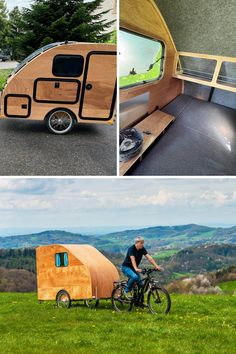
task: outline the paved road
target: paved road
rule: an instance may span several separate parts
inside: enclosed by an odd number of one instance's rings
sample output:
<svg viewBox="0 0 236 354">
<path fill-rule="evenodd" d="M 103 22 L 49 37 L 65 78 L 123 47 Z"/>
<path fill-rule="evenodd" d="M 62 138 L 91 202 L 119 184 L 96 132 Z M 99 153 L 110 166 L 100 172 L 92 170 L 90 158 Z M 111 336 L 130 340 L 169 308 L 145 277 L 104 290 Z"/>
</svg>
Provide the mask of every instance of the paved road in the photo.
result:
<svg viewBox="0 0 236 354">
<path fill-rule="evenodd" d="M 116 175 L 116 125 L 85 124 L 77 125 L 68 135 L 60 136 L 54 135 L 49 132 L 43 122 L 33 121 L 28 121 L 20 119 L 0 119 L 0 175 L 30 175 L 28 176 L 37 175 L 45 176 L 62 175 L 66 176 L 85 175 L 99 176 L 106 175 Z"/>
<path fill-rule="evenodd" d="M 18 64 L 18 62 L 14 61 L 8 61 L 4 62 L 0 62 L 0 70 L 3 69 L 12 69 L 10 68 L 14 69 Z"/>
</svg>

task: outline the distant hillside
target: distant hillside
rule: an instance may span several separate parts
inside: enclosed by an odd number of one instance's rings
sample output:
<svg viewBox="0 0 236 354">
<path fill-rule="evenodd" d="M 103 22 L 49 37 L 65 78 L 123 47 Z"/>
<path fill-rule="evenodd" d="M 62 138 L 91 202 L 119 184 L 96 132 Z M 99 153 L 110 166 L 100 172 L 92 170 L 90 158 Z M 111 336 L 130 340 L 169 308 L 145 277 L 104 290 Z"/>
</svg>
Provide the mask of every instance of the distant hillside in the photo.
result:
<svg viewBox="0 0 236 354">
<path fill-rule="evenodd" d="M 232 265 L 236 264 L 236 245 L 221 244 L 221 245 L 214 244 L 212 245 L 206 245 L 200 246 L 193 248 L 187 248 L 180 251 L 168 259 L 163 261 L 163 265 L 166 270 L 171 273 L 190 273 L 195 274 L 213 271 Z"/>
<path fill-rule="evenodd" d="M 29 292 L 36 291 L 36 275 L 33 273 L 24 269 L 7 269 L 0 267 L 0 292 Z"/>
<path fill-rule="evenodd" d="M 229 228 L 216 228 L 192 224 L 176 226 L 160 226 L 140 229 L 138 230 L 128 230 L 120 232 L 107 234 L 99 238 L 108 243 L 104 243 L 105 249 L 108 248 L 114 252 L 124 252 L 133 241 L 135 237 L 140 234 L 145 238 L 146 247 L 153 252 L 154 251 L 161 248 L 165 248 L 178 249 L 206 244 L 219 243 L 236 244 L 236 226 Z"/>
<path fill-rule="evenodd" d="M 97 239 L 95 236 L 84 235 L 58 230 L 48 230 L 50 231 L 45 231 L 38 233 L 26 235 L 9 236 L 5 237 L 0 237 L 0 248 L 21 248 L 34 247 L 40 245 L 56 244 L 57 243 L 71 244 L 75 243 L 82 244 L 87 244 L 87 243 L 91 244 L 96 243 Z"/>
<path fill-rule="evenodd" d="M 168 290 L 173 293 L 178 293 L 201 294 L 220 294 L 224 293 L 227 294 L 231 294 L 236 293 L 236 265 L 218 270 L 214 272 L 210 272 L 198 275 L 191 277 L 187 277 L 180 279 L 175 280 L 167 285 Z"/>
<path fill-rule="evenodd" d="M 0 248 L 23 248 L 56 243 L 63 243 L 90 244 L 101 250 L 114 253 L 125 253 L 128 247 L 132 244 L 135 237 L 139 234 L 143 235 L 146 241 L 145 243 L 148 250 L 152 253 L 162 249 L 173 249 L 177 250 L 189 247 L 194 247 L 203 245 L 216 243 L 217 244 L 236 244 L 236 226 L 229 228 L 216 228 L 192 224 L 187 225 L 175 226 L 160 226 L 138 229 L 140 230 L 128 230 L 120 232 L 115 232 L 99 236 L 78 234 L 59 230 L 50 230 L 35 234 L 14 236 L 0 237 Z"/>
<path fill-rule="evenodd" d="M 0 267 L 3 267 L 7 269 L 24 269 L 34 273 L 36 273 L 35 254 L 35 249 L 33 248 L 25 248 L 23 249 L 0 249 Z"/>
</svg>

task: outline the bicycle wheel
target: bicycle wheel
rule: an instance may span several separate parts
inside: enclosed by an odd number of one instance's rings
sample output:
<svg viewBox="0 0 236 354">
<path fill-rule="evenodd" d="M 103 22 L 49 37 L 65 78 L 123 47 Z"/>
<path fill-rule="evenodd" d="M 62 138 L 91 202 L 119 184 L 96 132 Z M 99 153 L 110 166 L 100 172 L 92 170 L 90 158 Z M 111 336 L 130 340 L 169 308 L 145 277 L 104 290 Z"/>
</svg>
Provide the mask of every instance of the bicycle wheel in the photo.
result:
<svg viewBox="0 0 236 354">
<path fill-rule="evenodd" d="M 170 296 L 168 292 L 165 288 L 160 287 L 156 287 L 149 290 L 147 298 L 147 303 L 149 310 L 152 314 L 156 314 L 161 313 L 168 314 L 170 310 L 171 306 L 171 301 Z"/>
<path fill-rule="evenodd" d="M 125 297 L 124 292 L 124 288 L 120 286 L 117 286 L 117 287 L 113 289 L 112 294 L 111 301 L 112 299 L 112 305 L 115 311 L 120 312 L 126 312 L 131 311 L 133 303 L 131 298 L 130 300 Z"/>
</svg>

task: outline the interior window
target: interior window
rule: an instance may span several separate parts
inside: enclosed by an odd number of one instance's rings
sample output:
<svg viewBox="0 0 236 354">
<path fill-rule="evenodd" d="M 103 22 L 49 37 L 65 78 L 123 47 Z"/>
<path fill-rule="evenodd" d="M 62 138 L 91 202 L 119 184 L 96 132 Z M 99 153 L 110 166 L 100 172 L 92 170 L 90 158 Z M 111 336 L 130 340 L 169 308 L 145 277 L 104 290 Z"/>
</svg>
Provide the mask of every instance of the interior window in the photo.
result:
<svg viewBox="0 0 236 354">
<path fill-rule="evenodd" d="M 180 54 L 177 69 L 178 73 L 181 74 L 185 75 L 202 79 L 207 81 L 211 81 L 213 78 L 216 65 L 216 61 L 217 60 L 194 57 L 192 57 L 181 55 Z"/>
<path fill-rule="evenodd" d="M 53 64 L 53 75 L 63 77 L 79 77 L 82 73 L 83 71 L 84 59 L 82 56 L 78 55 L 57 55 L 54 57 Z"/>
<path fill-rule="evenodd" d="M 234 62 L 223 62 L 221 66 L 221 67 L 217 81 L 217 83 L 223 84 L 231 86 L 236 87 L 236 63 Z"/>
<path fill-rule="evenodd" d="M 164 46 L 162 42 L 140 35 L 136 33 L 126 31 L 121 29 L 119 33 L 120 49 L 119 55 L 120 73 L 119 83 L 121 88 L 145 83 L 151 81 L 160 79 L 162 76 L 163 60 L 164 50 Z"/>
<path fill-rule="evenodd" d="M 64 252 L 60 253 L 56 253 L 55 257 L 55 261 L 56 267 L 67 267 L 68 265 L 68 253 Z"/>
</svg>

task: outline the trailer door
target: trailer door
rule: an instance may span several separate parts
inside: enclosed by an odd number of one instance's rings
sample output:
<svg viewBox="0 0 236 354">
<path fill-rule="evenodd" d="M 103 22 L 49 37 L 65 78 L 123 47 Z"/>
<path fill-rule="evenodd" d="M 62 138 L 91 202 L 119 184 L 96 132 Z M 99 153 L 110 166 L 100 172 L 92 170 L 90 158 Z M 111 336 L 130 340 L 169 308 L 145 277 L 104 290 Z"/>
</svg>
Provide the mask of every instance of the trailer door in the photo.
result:
<svg viewBox="0 0 236 354">
<path fill-rule="evenodd" d="M 112 118 L 115 104 L 116 94 L 116 52 L 94 51 L 87 54 L 85 69 L 83 85 L 79 111 L 79 116 L 81 119 L 92 120 L 108 120 Z"/>
</svg>

